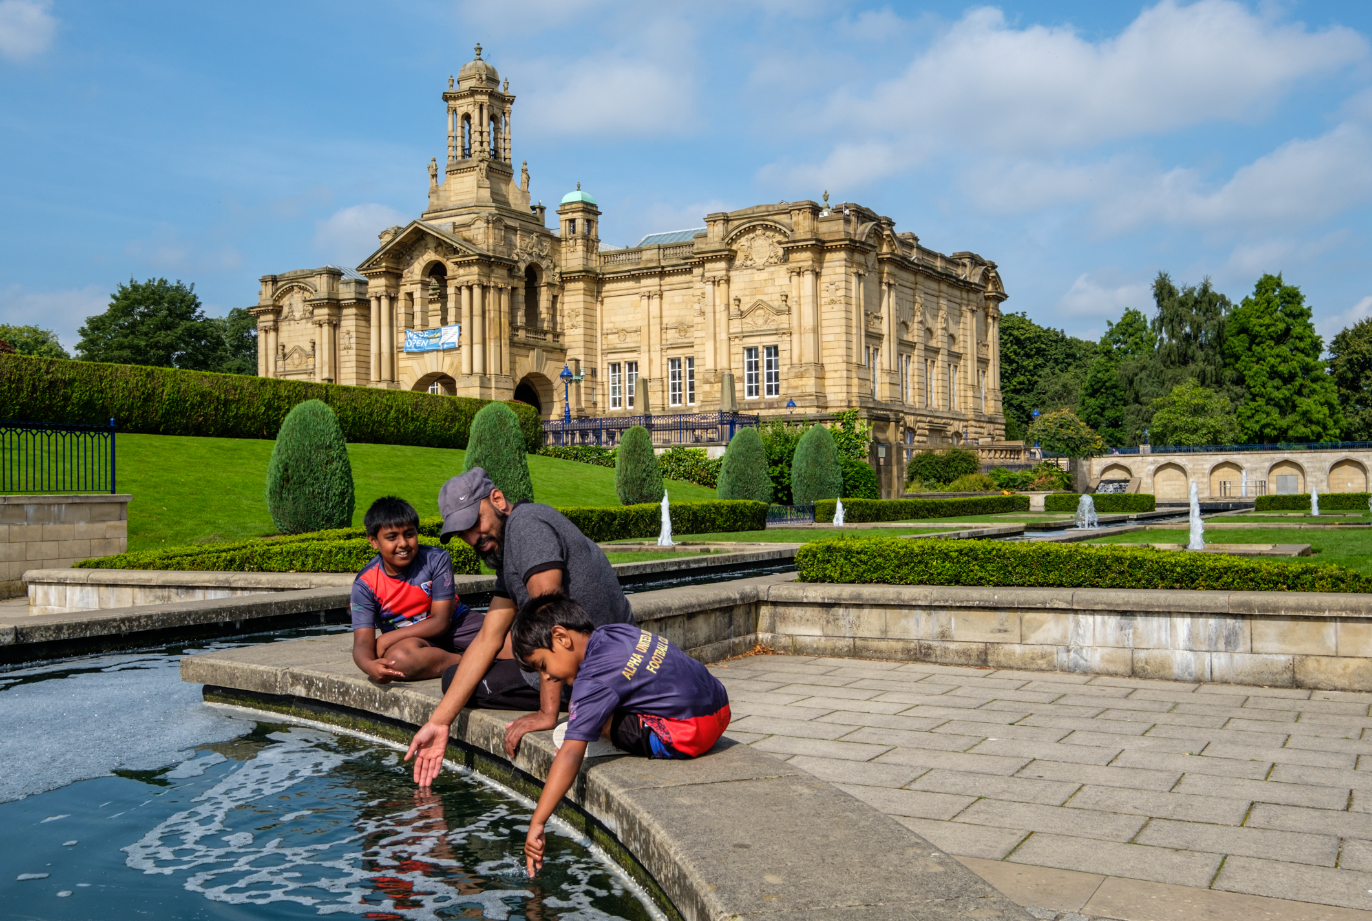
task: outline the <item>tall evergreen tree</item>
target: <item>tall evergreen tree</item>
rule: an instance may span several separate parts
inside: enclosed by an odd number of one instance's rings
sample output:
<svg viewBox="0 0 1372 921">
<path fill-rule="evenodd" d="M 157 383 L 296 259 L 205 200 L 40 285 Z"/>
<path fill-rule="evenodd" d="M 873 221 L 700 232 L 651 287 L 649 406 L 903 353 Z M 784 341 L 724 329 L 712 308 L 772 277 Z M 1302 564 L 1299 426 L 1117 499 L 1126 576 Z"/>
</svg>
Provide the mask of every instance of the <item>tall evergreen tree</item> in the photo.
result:
<svg viewBox="0 0 1372 921">
<path fill-rule="evenodd" d="M 1281 274 L 1260 277 L 1252 294 L 1228 315 L 1224 355 L 1246 393 L 1246 399 L 1238 408 L 1238 418 L 1244 439 L 1253 443 L 1325 441 L 1338 438 L 1343 423 L 1335 380 L 1329 376 L 1320 357 L 1324 344 L 1312 325 L 1311 311 L 1298 287 L 1284 284 Z"/>
<path fill-rule="evenodd" d="M 278 433 L 269 463 L 266 485 L 266 501 L 274 524 L 281 533 L 292 534 L 350 526 L 354 508 L 354 486 L 345 438 L 333 410 L 321 400 L 313 399 L 298 404 L 287 414 Z"/>
<path fill-rule="evenodd" d="M 1335 335 L 1330 344 L 1329 368 L 1338 390 L 1338 400 L 1344 415 L 1343 438 L 1349 440 L 1372 440 L 1372 319 L 1365 319 Z"/>
<path fill-rule="evenodd" d="M 1183 379 L 1192 378 L 1202 387 L 1215 388 L 1226 385 L 1225 355 L 1226 317 L 1233 309 L 1233 304 L 1226 296 L 1213 288 L 1208 277 L 1198 286 L 1176 287 L 1166 272 L 1160 272 L 1154 283 L 1153 290 L 1157 313 L 1152 322 L 1152 330 L 1157 340 L 1155 367 L 1164 374 Z"/>
<path fill-rule="evenodd" d="M 1004 409 L 1007 419 L 1007 437 L 1021 437 L 1035 409 L 1045 412 L 1063 408 L 1076 409 L 1097 347 L 1095 343 L 1069 336 L 1063 331 L 1040 326 L 1023 314 L 1007 313 L 1002 318 L 1000 326 L 1001 382 Z"/>
<path fill-rule="evenodd" d="M 463 473 L 476 467 L 483 468 L 492 482 L 510 502 L 533 501 L 534 493 L 527 462 L 525 442 L 518 417 L 505 402 L 495 401 L 488 404 L 476 413 L 471 425 L 468 444 L 464 457 Z"/>
<path fill-rule="evenodd" d="M 1160 445 L 1179 445 L 1186 446 L 1231 444 L 1238 435 L 1238 425 L 1230 401 L 1223 393 L 1202 387 L 1193 380 L 1188 380 L 1175 388 L 1167 395 L 1154 401 L 1152 425 L 1153 443 Z"/>
<path fill-rule="evenodd" d="M 178 280 L 174 285 L 165 279 L 152 279 L 141 283 L 130 279 L 129 283 L 119 285 L 105 313 L 89 317 L 79 331 L 81 338 L 76 348 L 83 360 L 212 371 L 223 360 L 224 336 L 218 322 L 205 316 L 193 285 L 187 286 Z"/>
</svg>

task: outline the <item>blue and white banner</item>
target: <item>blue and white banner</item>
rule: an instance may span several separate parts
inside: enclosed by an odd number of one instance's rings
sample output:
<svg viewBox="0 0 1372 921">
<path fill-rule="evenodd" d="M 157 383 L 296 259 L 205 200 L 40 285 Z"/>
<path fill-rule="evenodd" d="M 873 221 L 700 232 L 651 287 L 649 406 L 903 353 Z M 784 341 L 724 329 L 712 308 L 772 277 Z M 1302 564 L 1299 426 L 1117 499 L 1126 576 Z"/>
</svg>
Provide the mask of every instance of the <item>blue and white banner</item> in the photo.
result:
<svg viewBox="0 0 1372 921">
<path fill-rule="evenodd" d="M 406 353 L 431 351 L 457 348 L 460 340 L 460 325 L 448 325 L 436 329 L 424 330 L 405 329 L 404 349 Z"/>
</svg>

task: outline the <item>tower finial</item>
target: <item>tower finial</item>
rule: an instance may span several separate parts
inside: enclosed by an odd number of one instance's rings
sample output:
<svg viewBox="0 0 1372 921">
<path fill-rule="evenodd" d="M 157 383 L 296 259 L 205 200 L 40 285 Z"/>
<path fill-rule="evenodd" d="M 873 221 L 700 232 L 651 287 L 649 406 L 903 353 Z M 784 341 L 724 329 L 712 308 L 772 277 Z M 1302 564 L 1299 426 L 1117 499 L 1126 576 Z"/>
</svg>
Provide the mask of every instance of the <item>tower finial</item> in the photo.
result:
<svg viewBox="0 0 1372 921">
<path fill-rule="evenodd" d="M 454 88 L 454 77 L 450 74 L 448 87 L 450 90 Z"/>
<path fill-rule="evenodd" d="M 482 47 L 479 41 L 475 46 L 475 55 L 477 60 L 481 60 Z"/>
<path fill-rule="evenodd" d="M 579 181 L 577 184 L 577 190 L 580 191 L 581 189 L 581 184 Z"/>
<path fill-rule="evenodd" d="M 826 189 L 823 194 L 823 200 L 826 207 L 828 207 L 829 197 L 830 197 L 829 193 Z"/>
<path fill-rule="evenodd" d="M 508 94 L 509 86 L 509 82 L 507 77 L 503 84 L 503 92 Z"/>
</svg>

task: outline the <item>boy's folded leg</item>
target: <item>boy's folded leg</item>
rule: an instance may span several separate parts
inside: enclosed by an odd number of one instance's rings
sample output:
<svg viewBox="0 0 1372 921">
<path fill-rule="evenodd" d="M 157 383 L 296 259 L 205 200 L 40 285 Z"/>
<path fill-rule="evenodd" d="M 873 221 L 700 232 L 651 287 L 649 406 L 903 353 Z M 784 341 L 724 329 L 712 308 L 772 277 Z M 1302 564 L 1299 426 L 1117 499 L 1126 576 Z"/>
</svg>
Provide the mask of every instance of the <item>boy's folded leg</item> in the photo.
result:
<svg viewBox="0 0 1372 921">
<path fill-rule="evenodd" d="M 648 758 L 656 757 L 652 748 L 653 734 L 644 724 L 641 715 L 624 711 L 615 711 L 611 719 L 610 740 L 617 748 L 632 755 Z"/>
<path fill-rule="evenodd" d="M 530 685 L 515 659 L 497 659 L 479 683 L 467 704 L 469 708 L 523 711 L 537 711 L 540 705 L 539 688 Z M 442 674 L 441 685 L 444 694 L 451 684 L 458 666 L 454 664 Z"/>
</svg>

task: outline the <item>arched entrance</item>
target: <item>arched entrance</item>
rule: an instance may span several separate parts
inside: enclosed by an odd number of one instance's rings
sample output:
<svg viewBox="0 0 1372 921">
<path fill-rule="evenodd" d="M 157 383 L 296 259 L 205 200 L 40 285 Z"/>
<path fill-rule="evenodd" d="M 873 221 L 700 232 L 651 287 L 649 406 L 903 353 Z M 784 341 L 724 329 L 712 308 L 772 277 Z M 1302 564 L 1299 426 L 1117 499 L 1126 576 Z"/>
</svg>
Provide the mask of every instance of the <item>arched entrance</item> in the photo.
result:
<svg viewBox="0 0 1372 921">
<path fill-rule="evenodd" d="M 456 395 L 456 383 L 453 377 L 445 373 L 439 372 L 431 372 L 418 379 L 412 386 L 412 391 L 441 395 Z"/>
<path fill-rule="evenodd" d="M 1302 494 L 1306 492 L 1305 472 L 1299 464 L 1289 460 L 1283 460 L 1274 465 L 1269 471 L 1267 490 L 1269 494 L 1286 495 Z"/>
<path fill-rule="evenodd" d="M 1243 482 L 1243 469 L 1237 464 L 1232 462 L 1224 462 L 1215 466 L 1210 473 L 1210 497 L 1223 497 L 1236 496 L 1240 494 Z"/>
<path fill-rule="evenodd" d="M 541 373 L 530 372 L 517 383 L 513 396 L 515 400 L 527 403 L 537 409 L 541 418 L 547 420 L 559 416 L 561 394 L 550 379 Z"/>
<path fill-rule="evenodd" d="M 515 389 L 513 397 L 514 400 L 526 403 L 532 406 L 539 411 L 540 416 L 543 416 L 542 405 L 536 390 L 525 381 L 521 381 Z"/>
</svg>

